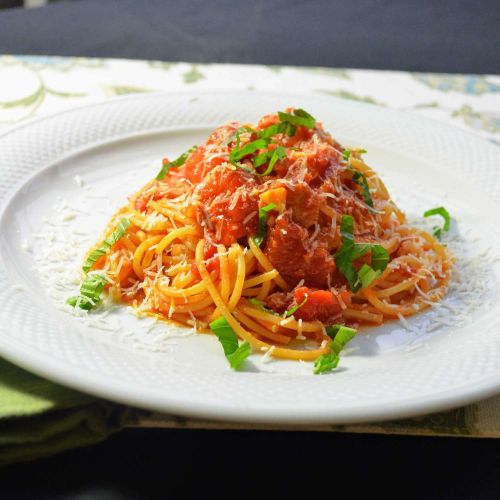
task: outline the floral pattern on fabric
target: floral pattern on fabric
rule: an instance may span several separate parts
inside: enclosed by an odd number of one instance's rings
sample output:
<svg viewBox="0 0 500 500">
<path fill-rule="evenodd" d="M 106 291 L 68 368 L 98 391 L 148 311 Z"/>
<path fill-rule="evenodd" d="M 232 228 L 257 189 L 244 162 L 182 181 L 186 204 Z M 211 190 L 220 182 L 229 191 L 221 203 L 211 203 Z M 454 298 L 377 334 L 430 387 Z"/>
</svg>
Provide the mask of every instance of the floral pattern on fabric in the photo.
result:
<svg viewBox="0 0 500 500">
<path fill-rule="evenodd" d="M 494 142 L 500 142 L 500 77 L 492 75 L 470 75 L 402 72 L 330 68 L 223 64 L 202 64 L 87 58 L 77 58 L 21 55 L 17 56 L 0 56 L 0 130 L 6 130 L 24 120 L 117 95 L 158 91 L 174 91 L 197 88 L 207 90 L 214 89 L 284 91 L 315 92 L 416 113 L 466 129 Z"/>
</svg>

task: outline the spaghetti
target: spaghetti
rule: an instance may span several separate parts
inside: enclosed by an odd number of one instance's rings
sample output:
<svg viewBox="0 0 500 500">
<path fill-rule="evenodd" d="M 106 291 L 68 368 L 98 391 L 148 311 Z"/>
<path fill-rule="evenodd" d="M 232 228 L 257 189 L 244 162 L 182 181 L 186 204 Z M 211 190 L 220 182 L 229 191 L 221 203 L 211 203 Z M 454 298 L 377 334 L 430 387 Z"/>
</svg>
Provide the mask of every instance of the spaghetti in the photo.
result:
<svg viewBox="0 0 500 500">
<path fill-rule="evenodd" d="M 290 110 L 266 116 L 255 126 L 230 123 L 215 130 L 203 145 L 193 148 L 171 163 L 165 158 L 158 177 L 147 184 L 112 218 L 101 243 L 89 252 L 84 266 L 91 276 L 98 274 L 106 278 L 98 281 L 98 293 L 104 288 L 115 299 L 150 314 L 204 331 L 220 317 L 226 326 L 255 350 L 280 358 L 300 360 L 314 360 L 332 353 L 331 326 L 342 324 L 356 327 L 360 324 L 380 325 L 387 320 L 415 314 L 444 297 L 454 259 L 433 235 L 408 225 L 405 216 L 394 203 L 380 178 L 362 159 L 363 151 L 346 149 L 333 139 L 305 110 Z M 72 299 L 73 305 L 93 307 L 100 297 L 88 294 Z"/>
</svg>

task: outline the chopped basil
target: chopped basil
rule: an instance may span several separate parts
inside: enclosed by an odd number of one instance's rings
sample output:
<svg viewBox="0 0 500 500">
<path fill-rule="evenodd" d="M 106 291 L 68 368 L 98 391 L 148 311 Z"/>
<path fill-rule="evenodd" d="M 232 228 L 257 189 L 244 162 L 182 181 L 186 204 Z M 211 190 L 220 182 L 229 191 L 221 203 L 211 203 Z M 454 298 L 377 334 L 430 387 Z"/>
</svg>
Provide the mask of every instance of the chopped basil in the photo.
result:
<svg viewBox="0 0 500 500">
<path fill-rule="evenodd" d="M 286 312 L 284 317 L 287 318 L 291 316 L 307 302 L 308 298 L 307 294 L 304 299 L 301 303 L 296 305 L 288 310 Z"/>
<path fill-rule="evenodd" d="M 67 299 L 67 303 L 73 307 L 77 306 L 85 310 L 92 310 L 100 301 L 100 296 L 108 280 L 104 275 L 98 274 L 92 274 L 86 276 L 80 287 L 80 295 L 71 297 Z M 97 260 L 104 255 L 105 255 L 109 248 L 119 241 L 123 236 L 130 225 L 129 218 L 122 218 L 119 222 L 114 232 L 104 240 L 100 247 L 90 252 L 82 268 L 85 273 L 89 271 Z"/>
<path fill-rule="evenodd" d="M 113 233 L 109 237 L 105 239 L 102 245 L 98 248 L 90 252 L 82 268 L 84 272 L 88 272 L 99 258 L 106 254 L 110 247 L 116 243 L 123 237 L 126 232 L 127 228 L 130 226 L 130 222 L 128 218 L 122 218 L 117 225 L 117 227 Z"/>
<path fill-rule="evenodd" d="M 267 139 L 279 133 L 285 133 L 286 125 L 287 124 L 282 123 L 278 123 L 270 126 L 260 131 L 259 130 L 258 137 L 260 138 Z"/>
<path fill-rule="evenodd" d="M 363 264 L 363 265 L 358 272 L 358 278 L 360 282 L 362 288 L 369 286 L 374 280 L 380 276 L 381 271 L 377 271 L 367 264 Z"/>
<path fill-rule="evenodd" d="M 336 368 L 339 362 L 339 354 L 345 346 L 356 334 L 358 330 L 341 325 L 334 325 L 326 328 L 327 333 L 332 340 L 329 347 L 331 352 L 323 355 L 316 359 L 314 366 L 314 374 L 319 374 L 329 372 Z"/>
<path fill-rule="evenodd" d="M 251 347 L 248 341 L 244 341 L 233 353 L 226 355 L 232 369 L 238 370 L 243 363 L 246 359 L 251 353 Z"/>
<path fill-rule="evenodd" d="M 272 151 L 268 150 L 256 156 L 253 163 L 254 163 L 254 167 L 257 168 L 264 164 L 269 160 L 272 155 Z"/>
<path fill-rule="evenodd" d="M 347 281 L 351 290 L 355 292 L 364 287 L 368 286 L 386 268 L 389 261 L 389 254 L 383 246 L 377 244 L 363 243 L 356 243 L 354 240 L 354 220 L 352 216 L 344 215 L 342 217 L 340 230 L 342 238 L 342 246 L 335 256 L 335 261 L 338 269 L 343 274 Z M 363 271 L 358 272 L 354 267 L 353 262 L 364 255 L 371 250 L 371 266 L 366 264 L 362 267 Z M 379 272 L 375 276 L 374 272 Z"/>
<path fill-rule="evenodd" d="M 313 373 L 316 374 L 320 374 L 329 372 L 335 369 L 338 365 L 340 359 L 337 353 L 331 352 L 330 353 L 321 355 L 315 360 L 314 364 Z"/>
<path fill-rule="evenodd" d="M 126 231 L 130 225 L 130 222 L 128 218 L 123 218 L 118 222 L 117 227 L 113 233 L 109 237 L 104 240 L 105 244 L 110 247 L 117 243 L 124 235 Z"/>
<path fill-rule="evenodd" d="M 312 124 L 310 128 L 312 128 L 314 127 L 316 122 L 314 117 L 304 110 L 300 108 L 294 111 L 294 114 L 305 119 L 310 120 L 311 124 Z"/>
<path fill-rule="evenodd" d="M 239 128 L 230 136 L 223 141 L 221 145 L 226 145 L 236 140 L 235 147 L 230 151 L 229 158 L 231 163 L 237 167 L 242 168 L 238 162 L 245 157 L 256 152 L 257 150 L 266 148 L 270 144 L 271 139 L 274 135 L 283 133 L 292 136 L 296 133 L 296 127 L 301 126 L 313 129 L 316 123 L 314 118 L 308 113 L 300 108 L 290 113 L 278 112 L 280 122 L 269 126 L 261 130 L 257 133 L 257 139 L 240 147 L 240 134 L 244 132 L 256 132 L 250 128 L 245 126 Z M 256 175 L 263 176 L 271 173 L 276 162 L 286 157 L 286 151 L 284 147 L 278 146 L 273 151 L 269 150 L 259 154 L 254 160 L 255 169 L 269 161 L 269 164 L 265 172 Z"/>
<path fill-rule="evenodd" d="M 434 234 L 437 238 L 441 237 L 443 231 L 449 231 L 451 218 L 449 213 L 443 206 L 427 210 L 423 215 L 425 217 L 433 216 L 434 215 L 438 215 L 442 217 L 444 221 L 444 224 L 442 228 L 434 227 Z"/>
<path fill-rule="evenodd" d="M 278 112 L 278 115 L 282 123 L 288 123 L 296 127 L 301 126 L 311 129 L 315 128 L 316 119 L 309 114 L 305 111 L 301 109 L 297 109 L 293 111 L 293 114 L 282 112 Z"/>
<path fill-rule="evenodd" d="M 342 215 L 341 222 L 340 232 L 343 239 L 346 240 L 352 241 L 354 247 L 354 218 L 351 216 Z"/>
<path fill-rule="evenodd" d="M 353 150 L 345 148 L 343 152 L 343 156 L 342 157 L 344 161 L 349 161 L 350 158 L 352 153 L 356 153 L 361 154 L 367 153 L 367 150 L 363 149 L 357 149 Z"/>
<path fill-rule="evenodd" d="M 238 162 L 233 163 L 233 165 L 240 170 L 241 170 L 249 174 L 255 174 L 255 171 L 252 169 L 245 167 L 242 163 Z"/>
<path fill-rule="evenodd" d="M 274 150 L 270 150 L 257 156 L 254 162 L 254 166 L 257 167 L 263 164 L 267 161 L 269 161 L 268 166 L 264 172 L 255 174 L 259 176 L 264 176 L 269 175 L 272 171 L 277 161 L 286 158 L 286 151 L 284 147 L 278 145 Z"/>
<path fill-rule="evenodd" d="M 73 307 L 77 306 L 85 310 L 90 310 L 97 306 L 101 299 L 101 294 L 104 289 L 104 287 L 108 281 L 104 275 L 98 274 L 92 274 L 87 276 L 81 285 L 80 291 L 80 295 L 71 297 L 67 299 L 67 303 Z"/>
<path fill-rule="evenodd" d="M 285 134 L 291 137 L 296 134 L 296 126 L 302 126 L 313 129 L 315 125 L 315 119 L 307 112 L 301 109 L 296 109 L 293 114 L 282 112 L 277 112 L 281 122 L 272 125 L 260 131 L 257 135 L 261 138 L 269 138 L 276 134 Z"/>
<path fill-rule="evenodd" d="M 254 297 L 248 299 L 249 302 L 253 305 L 259 309 L 263 311 L 271 314 L 276 315 L 276 312 L 266 307 L 263 302 Z"/>
<path fill-rule="evenodd" d="M 262 149 L 268 146 L 268 141 L 264 139 L 258 139 L 246 144 L 243 148 L 239 148 L 239 143 L 230 153 L 230 160 L 233 164 L 237 162 L 246 156 L 253 153 L 259 149 Z"/>
<path fill-rule="evenodd" d="M 286 122 L 281 124 L 283 129 L 283 133 L 284 133 L 290 137 L 294 136 L 296 132 L 296 127 L 290 123 L 289 123 Z"/>
<path fill-rule="evenodd" d="M 231 368 L 237 370 L 248 356 L 251 352 L 251 345 L 246 341 L 239 345 L 238 338 L 234 331 L 225 318 L 222 316 L 208 324 L 211 330 L 217 337 L 222 346 L 224 353 L 230 364 Z"/>
<path fill-rule="evenodd" d="M 222 316 L 217 319 L 211 322 L 209 326 L 211 330 L 215 333 L 219 340 L 223 348 L 225 356 L 234 352 L 235 352 L 239 345 L 237 336 L 234 331 L 225 318 Z"/>
<path fill-rule="evenodd" d="M 343 325 L 334 325 L 326 328 L 327 333 L 332 340 L 330 347 L 335 353 L 339 354 L 340 352 L 351 339 L 357 334 L 357 330 Z"/>
<path fill-rule="evenodd" d="M 239 138 L 240 133 L 249 132 L 253 133 L 254 131 L 253 129 L 247 126 L 243 126 L 238 128 L 235 132 L 222 141 L 221 146 L 226 146 L 228 145 L 236 139 Z"/>
<path fill-rule="evenodd" d="M 267 223 L 269 212 L 276 208 L 276 206 L 274 203 L 270 203 L 266 206 L 258 208 L 258 221 L 257 234 L 253 239 L 255 244 L 260 247 L 265 238 L 267 230 Z"/>
<path fill-rule="evenodd" d="M 367 181 L 366 176 L 357 170 L 352 167 L 348 167 L 347 170 L 352 173 L 352 181 L 361 187 L 362 196 L 365 202 L 368 206 L 373 207 L 373 201 L 370 192 L 369 185 Z"/>
<path fill-rule="evenodd" d="M 182 154 L 176 159 L 174 161 L 165 163 L 156 177 L 156 180 L 162 180 L 167 174 L 170 168 L 176 168 L 182 166 L 185 162 L 187 158 L 198 146 L 194 145 Z"/>
<path fill-rule="evenodd" d="M 124 218 L 119 221 L 116 229 L 109 237 L 105 239 L 102 245 L 98 248 L 92 251 L 88 256 L 82 268 L 84 272 L 88 272 L 92 267 L 95 262 L 102 256 L 105 255 L 109 248 L 115 244 L 125 233 L 127 229 L 130 225 L 130 219 Z"/>
<path fill-rule="evenodd" d="M 380 271 L 384 271 L 388 265 L 389 259 L 389 254 L 387 250 L 383 246 L 379 245 L 372 245 L 371 252 L 372 252 L 371 259 L 371 265 L 375 270 Z"/>
<path fill-rule="evenodd" d="M 88 272 L 99 258 L 106 254 L 109 247 L 108 245 L 103 244 L 102 246 L 90 252 L 83 266 L 83 270 L 84 272 Z"/>
</svg>

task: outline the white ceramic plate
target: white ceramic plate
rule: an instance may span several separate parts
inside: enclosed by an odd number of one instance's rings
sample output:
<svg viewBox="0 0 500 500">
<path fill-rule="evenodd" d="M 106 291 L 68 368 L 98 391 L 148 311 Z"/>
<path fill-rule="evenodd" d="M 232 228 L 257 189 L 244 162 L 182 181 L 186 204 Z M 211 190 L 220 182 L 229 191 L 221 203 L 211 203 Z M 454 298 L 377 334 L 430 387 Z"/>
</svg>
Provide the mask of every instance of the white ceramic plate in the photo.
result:
<svg viewBox="0 0 500 500">
<path fill-rule="evenodd" d="M 441 410 L 494 394 L 500 390 L 500 268 L 494 249 L 500 247 L 498 223 L 500 186 L 500 149 L 464 132 L 408 114 L 321 95 L 275 94 L 251 92 L 206 93 L 154 94 L 122 98 L 76 109 L 26 124 L 0 137 L 0 202 L 3 207 L 0 224 L 0 355 L 28 369 L 57 382 L 113 400 L 159 411 L 209 418 L 272 423 L 343 423 L 394 418 Z M 158 170 L 162 156 L 173 156 L 205 138 L 210 130 L 228 120 L 255 121 L 259 116 L 288 106 L 303 107 L 319 119 L 344 144 L 367 148 L 367 160 L 382 175 L 398 204 L 418 223 L 423 223 L 421 213 L 428 208 L 444 204 L 455 218 L 448 244 L 460 260 L 445 304 L 408 320 L 407 326 L 397 322 L 379 328 L 367 329 L 352 342 L 356 350 L 343 356 L 338 370 L 328 375 L 313 376 L 311 364 L 282 361 L 263 362 L 261 355 L 252 356 L 243 373 L 230 371 L 216 339 L 136 317 L 124 308 L 75 318 L 63 301 L 77 289 L 78 270 L 84 250 L 97 239 L 111 213 Z"/>
</svg>

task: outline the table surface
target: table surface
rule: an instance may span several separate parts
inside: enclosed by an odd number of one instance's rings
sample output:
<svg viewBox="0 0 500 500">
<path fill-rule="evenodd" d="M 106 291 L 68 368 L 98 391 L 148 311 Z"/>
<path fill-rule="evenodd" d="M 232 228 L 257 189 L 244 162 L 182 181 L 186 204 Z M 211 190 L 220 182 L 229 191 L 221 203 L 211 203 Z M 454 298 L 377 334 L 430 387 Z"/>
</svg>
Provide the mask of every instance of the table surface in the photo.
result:
<svg viewBox="0 0 500 500">
<path fill-rule="evenodd" d="M 0 53 L 24 53 L 195 61 L 309 65 L 471 73 L 500 73 L 498 54 L 500 11 L 497 1 L 472 2 L 463 0 L 432 2 L 347 1 L 329 2 L 269 1 L 265 2 L 195 1 L 174 2 L 117 0 L 60 3 L 32 11 L 17 9 L 0 11 Z M 457 438 L 426 438 L 339 434 L 250 431 L 126 430 L 99 445 L 30 464 L 11 466 L 0 472 L 4 498 L 140 498 L 193 496 L 204 498 L 210 490 L 243 498 L 275 494 L 281 496 L 301 492 L 315 493 L 322 486 L 336 493 L 340 484 L 359 489 L 360 480 L 371 485 L 377 496 L 401 490 L 399 484 L 406 485 L 405 497 L 498 498 L 500 446 L 497 440 Z"/>
</svg>

